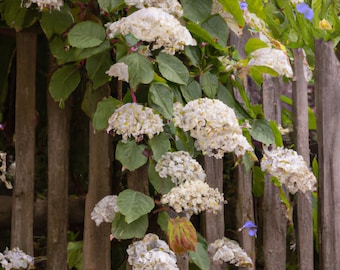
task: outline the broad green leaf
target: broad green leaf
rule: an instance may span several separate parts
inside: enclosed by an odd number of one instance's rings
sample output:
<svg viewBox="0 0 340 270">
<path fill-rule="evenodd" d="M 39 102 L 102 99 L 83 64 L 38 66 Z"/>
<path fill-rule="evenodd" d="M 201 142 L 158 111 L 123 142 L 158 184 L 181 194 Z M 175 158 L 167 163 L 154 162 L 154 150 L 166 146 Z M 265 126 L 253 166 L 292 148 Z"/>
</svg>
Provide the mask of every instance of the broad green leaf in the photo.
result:
<svg viewBox="0 0 340 270">
<path fill-rule="evenodd" d="M 198 24 L 199 23 L 206 19 L 207 17 L 211 15 L 212 7 L 212 0 L 199 1 L 195 0 L 181 0 L 181 2 L 183 9 L 183 16 L 188 19 Z"/>
<path fill-rule="evenodd" d="M 253 188 L 253 193 L 256 198 L 263 196 L 264 190 L 264 177 L 265 173 L 263 172 L 259 166 L 253 166 L 252 170 Z"/>
<path fill-rule="evenodd" d="M 283 141 L 281 133 L 278 127 L 276 122 L 272 120 L 269 121 L 271 122 L 269 122 L 273 132 L 273 134 L 275 138 L 275 142 L 276 146 L 281 147 L 283 147 Z"/>
<path fill-rule="evenodd" d="M 138 85 L 142 83 L 145 84 L 149 84 L 153 79 L 154 75 L 154 71 L 152 63 L 149 61 L 147 57 L 137 53 L 133 53 L 126 56 L 120 59 L 119 62 L 123 62 L 128 66 L 129 78 L 129 82 L 133 89 L 136 89 Z"/>
<path fill-rule="evenodd" d="M 101 24 L 91 21 L 85 21 L 77 24 L 72 28 L 68 34 L 68 40 L 71 46 L 82 49 L 95 47 L 99 45 L 105 40 L 106 36 L 105 29 Z"/>
<path fill-rule="evenodd" d="M 154 136 L 153 138 L 149 140 L 149 144 L 151 148 L 153 154 L 153 158 L 157 161 L 159 160 L 162 155 L 169 151 L 170 147 L 171 147 L 168 134 L 167 134 L 163 132 L 159 134 Z"/>
<path fill-rule="evenodd" d="M 224 10 L 232 14 L 234 18 L 235 18 L 239 25 L 243 27 L 245 25 L 245 21 L 243 15 L 243 11 L 241 10 L 239 0 L 218 0 L 221 4 L 223 6 Z"/>
<path fill-rule="evenodd" d="M 209 32 L 199 25 L 196 24 L 191 22 L 188 22 L 187 25 L 188 30 L 194 35 L 208 43 L 217 49 L 223 51 L 227 51 L 228 49 L 216 42 L 216 40 L 211 36 Z"/>
<path fill-rule="evenodd" d="M 251 125 L 252 127 L 250 131 L 250 135 L 256 140 L 263 143 L 264 144 L 268 145 L 276 143 L 275 142 L 275 138 L 271 127 L 268 120 L 262 119 L 256 119 L 251 121 Z"/>
<path fill-rule="evenodd" d="M 148 216 L 146 215 L 141 216 L 140 218 L 129 224 L 125 222 L 125 216 L 120 213 L 116 213 L 114 219 L 112 223 L 112 227 L 111 232 L 114 238 L 119 239 L 117 240 L 136 238 L 142 238 L 145 234 L 148 227 L 149 222 L 148 221 Z"/>
<path fill-rule="evenodd" d="M 67 258 L 68 268 L 71 269 L 73 268 L 78 269 L 82 269 L 82 255 L 83 245 L 83 241 L 71 241 L 73 242 L 68 242 L 67 247 Z"/>
<path fill-rule="evenodd" d="M 93 125 L 96 130 L 101 131 L 99 130 L 103 130 L 107 127 L 108 123 L 108 120 L 112 114 L 113 114 L 117 107 L 121 102 L 116 99 L 112 97 L 107 97 L 109 98 L 104 98 L 102 101 L 98 102 L 96 111 L 93 117 Z"/>
<path fill-rule="evenodd" d="M 177 128 L 176 131 L 176 142 L 175 140 L 176 147 L 178 151 L 184 151 L 189 152 L 189 153 L 192 157 L 196 157 L 200 152 L 197 151 L 194 145 L 194 139 L 190 136 L 188 132 L 185 132 L 181 129 Z"/>
<path fill-rule="evenodd" d="M 220 100 L 235 111 L 237 117 L 240 118 L 249 118 L 249 116 L 247 112 L 244 109 L 238 102 L 231 91 L 221 84 L 220 85 L 219 83 L 217 96 L 219 100 Z"/>
<path fill-rule="evenodd" d="M 125 216 L 125 222 L 129 224 L 135 221 L 142 216 L 148 214 L 154 207 L 154 202 L 152 198 L 140 192 L 135 191 L 130 189 L 127 189 L 119 193 L 117 200 L 117 205 L 119 209 L 119 212 Z"/>
<path fill-rule="evenodd" d="M 245 53 L 248 55 L 252 52 L 258 49 L 263 48 L 269 47 L 268 44 L 258 38 L 249 38 L 244 47 Z"/>
<path fill-rule="evenodd" d="M 191 80 L 187 85 L 181 85 L 180 88 L 182 95 L 186 102 L 197 99 L 202 97 L 202 92 L 200 84 L 195 80 Z"/>
<path fill-rule="evenodd" d="M 76 65 L 68 65 L 58 69 L 52 76 L 49 85 L 49 91 L 52 97 L 55 101 L 59 101 L 62 104 L 70 95 L 76 88 L 80 82 L 81 78 L 80 73 Z"/>
<path fill-rule="evenodd" d="M 116 10 L 120 7 L 124 5 L 124 0 L 98 0 L 98 3 L 101 9 L 102 9 L 106 12 L 110 12 L 109 13 Z"/>
<path fill-rule="evenodd" d="M 251 69 L 255 69 L 259 72 L 263 74 L 268 74 L 274 77 L 279 76 L 279 74 L 273 69 L 269 67 L 265 66 L 251 66 L 250 70 Z"/>
<path fill-rule="evenodd" d="M 250 0 L 252 1 L 247 1 L 248 5 L 247 9 L 248 7 L 249 12 L 256 14 L 259 18 L 265 19 L 265 16 L 266 18 L 263 8 L 264 10 L 264 5 L 262 0 Z"/>
<path fill-rule="evenodd" d="M 91 119 L 92 119 L 95 112 L 96 111 L 97 103 L 102 97 L 103 94 L 103 88 L 96 90 L 93 88 L 93 84 L 89 81 L 87 81 L 86 84 L 86 88 L 81 105 L 81 108 L 84 113 Z M 107 90 L 105 88 L 104 90 L 106 90 L 105 92 L 107 92 Z"/>
<path fill-rule="evenodd" d="M 318 162 L 316 157 L 314 157 L 312 161 L 312 170 L 315 177 L 318 178 L 319 176 L 319 169 Z"/>
<path fill-rule="evenodd" d="M 168 222 L 170 217 L 169 216 L 167 212 L 163 211 L 161 212 L 160 212 L 157 219 L 157 223 L 158 223 L 162 230 L 162 231 L 166 232 L 167 230 Z"/>
<path fill-rule="evenodd" d="M 198 67 L 200 66 L 200 62 L 202 57 L 201 50 L 196 46 L 185 46 L 184 52 L 185 54 L 189 59 L 192 65 Z"/>
<path fill-rule="evenodd" d="M 203 246 L 202 244 L 198 242 L 196 247 L 196 251 L 195 252 L 191 251 L 189 251 L 189 256 L 193 263 L 197 266 L 202 270 L 210 269 L 210 260 L 207 251 Z"/>
<path fill-rule="evenodd" d="M 169 192 L 175 185 L 171 180 L 170 178 L 161 178 L 157 172 L 155 170 L 155 164 L 154 164 L 150 162 L 148 169 L 148 172 L 149 180 L 152 185 L 156 191 L 157 192 L 163 194 L 165 194 Z"/>
<path fill-rule="evenodd" d="M 141 144 L 138 145 L 135 141 L 136 140 L 129 140 L 125 143 L 124 144 L 121 140 L 117 145 L 116 150 L 116 159 L 120 161 L 128 170 L 132 171 L 140 167 L 146 163 L 147 162 L 147 158 L 143 153 L 144 149 L 145 151 L 146 146 Z"/>
<path fill-rule="evenodd" d="M 189 72 L 185 65 L 177 57 L 164 53 L 161 52 L 156 58 L 160 72 L 164 78 L 172 82 L 184 85 L 186 84 L 189 78 Z"/>
<path fill-rule="evenodd" d="M 86 69 L 89 77 L 93 82 L 93 88 L 96 89 L 104 84 L 109 81 L 110 77 L 105 73 L 110 67 L 112 63 L 111 61 L 110 52 L 106 51 L 99 54 L 89 57 L 86 62 Z"/>
<path fill-rule="evenodd" d="M 263 73 L 260 72 L 257 68 L 253 66 L 249 70 L 249 74 L 250 76 L 254 81 L 257 85 L 261 86 L 263 82 Z"/>
<path fill-rule="evenodd" d="M 254 162 L 250 154 L 249 153 L 245 153 L 242 157 L 242 162 L 244 166 L 245 170 L 246 173 L 250 172 L 250 171 L 254 164 Z"/>
<path fill-rule="evenodd" d="M 54 9 L 50 10 L 44 10 L 42 13 L 41 19 L 40 20 L 40 24 L 47 38 L 49 39 L 55 34 L 61 34 L 65 32 L 71 25 L 74 21 L 72 14 L 69 7 L 67 5 L 63 5 L 60 10 L 60 11 Z"/>
<path fill-rule="evenodd" d="M 206 95 L 208 97 L 212 99 L 216 96 L 219 83 L 218 81 L 218 77 L 214 74 L 208 71 L 204 73 L 203 74 L 200 79 L 200 84 L 203 90 L 203 91 Z"/>
<path fill-rule="evenodd" d="M 171 90 L 166 84 L 160 83 L 152 83 L 150 86 L 148 97 L 149 105 L 164 116 L 167 120 L 172 118 L 173 108 L 173 94 Z"/>
<path fill-rule="evenodd" d="M 228 38 L 229 34 L 229 29 L 225 21 L 219 14 L 214 14 L 216 15 L 211 16 L 208 20 L 204 21 L 201 25 L 204 29 L 208 31 L 211 36 L 216 40 L 217 40 L 217 43 L 224 47 L 227 45 Z"/>
</svg>

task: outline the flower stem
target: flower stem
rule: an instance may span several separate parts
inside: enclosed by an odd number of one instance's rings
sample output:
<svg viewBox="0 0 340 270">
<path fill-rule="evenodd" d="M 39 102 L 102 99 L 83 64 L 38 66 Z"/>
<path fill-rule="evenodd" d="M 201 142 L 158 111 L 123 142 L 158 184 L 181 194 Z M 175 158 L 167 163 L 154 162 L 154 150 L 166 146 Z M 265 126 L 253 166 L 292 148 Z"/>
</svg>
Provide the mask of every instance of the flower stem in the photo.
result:
<svg viewBox="0 0 340 270">
<path fill-rule="evenodd" d="M 134 91 L 133 88 L 130 87 L 131 94 L 133 102 L 136 103 L 137 103 L 137 99 Z"/>
</svg>

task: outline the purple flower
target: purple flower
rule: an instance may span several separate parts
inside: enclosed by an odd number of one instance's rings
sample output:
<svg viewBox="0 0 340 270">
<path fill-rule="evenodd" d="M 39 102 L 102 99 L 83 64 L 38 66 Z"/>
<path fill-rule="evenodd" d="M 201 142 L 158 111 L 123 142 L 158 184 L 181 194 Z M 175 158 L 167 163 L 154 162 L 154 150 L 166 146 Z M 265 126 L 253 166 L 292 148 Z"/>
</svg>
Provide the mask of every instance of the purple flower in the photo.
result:
<svg viewBox="0 0 340 270">
<path fill-rule="evenodd" d="M 240 8 L 243 10 L 247 9 L 248 5 L 246 2 L 240 2 Z"/>
<path fill-rule="evenodd" d="M 254 223 L 250 221 L 246 221 L 244 225 L 238 230 L 241 231 L 244 229 L 247 229 L 248 231 L 248 235 L 253 237 L 254 235 L 256 238 L 257 231 L 257 227 Z"/>
<path fill-rule="evenodd" d="M 309 20 L 312 21 L 314 16 L 314 13 L 312 9 L 305 3 L 300 3 L 296 5 L 296 10 L 297 8 L 298 13 L 304 14 L 304 17 Z"/>
</svg>

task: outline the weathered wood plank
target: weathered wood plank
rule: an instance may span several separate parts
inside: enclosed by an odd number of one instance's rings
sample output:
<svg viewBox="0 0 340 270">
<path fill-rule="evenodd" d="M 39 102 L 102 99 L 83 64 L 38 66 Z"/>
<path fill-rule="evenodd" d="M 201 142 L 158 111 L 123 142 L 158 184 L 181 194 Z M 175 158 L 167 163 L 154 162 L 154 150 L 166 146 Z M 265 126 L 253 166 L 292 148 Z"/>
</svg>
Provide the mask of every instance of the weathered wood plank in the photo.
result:
<svg viewBox="0 0 340 270">
<path fill-rule="evenodd" d="M 310 165 L 309 148 L 308 110 L 308 101 L 307 82 L 304 73 L 304 54 L 302 49 L 294 49 L 294 73 L 293 100 L 294 132 L 296 150 L 301 155 L 302 155 L 308 166 Z M 299 270 L 307 270 L 314 269 L 314 260 L 313 255 L 314 251 L 313 246 L 313 232 L 312 209 L 312 200 L 310 191 L 305 194 L 299 192 L 297 196 L 297 247 L 299 262 Z"/>
<path fill-rule="evenodd" d="M 34 178 L 35 144 L 35 127 L 36 123 L 35 102 L 36 80 L 35 82 L 36 66 L 36 61 L 37 39 L 36 33 L 29 30 L 24 30 L 16 33 L 17 43 L 16 97 L 15 130 L 15 148 L 16 170 L 16 176 L 13 193 L 11 247 L 19 247 L 27 253 L 33 256 L 33 216 L 34 194 Z"/>
<path fill-rule="evenodd" d="M 339 120 L 340 116 L 340 108 L 339 104 L 340 96 L 339 86 L 340 70 L 340 64 L 334 53 L 333 44 L 330 42 L 326 42 L 319 40 L 315 40 L 315 84 L 316 98 L 317 120 L 319 175 L 318 203 L 319 219 L 319 237 L 320 269 L 340 269 L 340 203 L 340 165 L 340 124 Z"/>
</svg>

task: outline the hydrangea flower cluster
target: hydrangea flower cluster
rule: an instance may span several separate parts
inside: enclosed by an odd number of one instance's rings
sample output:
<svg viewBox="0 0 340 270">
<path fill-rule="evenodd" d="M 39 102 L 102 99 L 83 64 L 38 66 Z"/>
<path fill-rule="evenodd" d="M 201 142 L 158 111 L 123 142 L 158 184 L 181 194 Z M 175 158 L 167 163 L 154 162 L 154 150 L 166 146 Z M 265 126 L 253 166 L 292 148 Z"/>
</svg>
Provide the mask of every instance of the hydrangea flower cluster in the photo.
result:
<svg viewBox="0 0 340 270">
<path fill-rule="evenodd" d="M 26 254 L 21 250 L 19 248 L 15 248 L 11 250 L 10 251 L 7 247 L 3 254 L 0 251 L 0 261 L 1 267 L 5 269 L 5 270 L 22 269 L 27 269 L 28 267 L 32 267 L 34 263 L 34 259 L 30 256 Z"/>
<path fill-rule="evenodd" d="M 178 185 L 182 184 L 185 181 L 196 181 L 198 180 L 205 181 L 206 175 L 202 167 L 196 160 L 192 158 L 188 152 L 182 151 L 175 152 L 167 152 L 159 159 L 155 168 L 156 172 L 163 178 L 171 177 L 172 182 Z"/>
<path fill-rule="evenodd" d="M 106 222 L 111 223 L 114 219 L 116 213 L 120 211 L 117 205 L 117 196 L 115 195 L 109 195 L 107 196 L 106 196 L 97 203 L 91 213 L 91 219 L 95 221 L 96 225 L 99 226 L 102 222 Z"/>
<path fill-rule="evenodd" d="M 112 65 L 106 73 L 109 76 L 114 77 L 118 77 L 119 80 L 127 82 L 129 81 L 128 67 L 129 66 L 124 63 L 120 62 L 122 63 L 116 63 Z"/>
<path fill-rule="evenodd" d="M 183 11 L 182 7 L 178 1 L 176 0 L 125 0 L 126 5 L 134 6 L 139 9 L 150 7 L 154 7 L 159 8 L 168 13 L 173 15 L 178 18 L 179 18 L 183 16 Z"/>
<path fill-rule="evenodd" d="M 293 194 L 300 190 L 304 193 L 308 191 L 314 191 L 316 187 L 317 182 L 315 177 L 308 167 L 302 156 L 297 154 L 297 152 L 293 150 L 281 147 L 270 150 L 268 148 L 264 148 L 264 155 L 261 161 L 261 170 L 267 172 L 278 179 L 282 184 L 286 186 L 289 192 Z"/>
<path fill-rule="evenodd" d="M 182 26 L 178 20 L 172 15 L 159 8 L 151 7 L 141 9 L 122 19 L 116 22 L 108 23 L 105 25 L 108 37 L 113 38 L 120 33 L 123 35 L 131 34 L 138 39 L 148 42 L 153 42 L 153 46 L 149 48 L 150 50 L 162 49 L 165 53 L 172 54 L 179 50 L 183 50 L 185 45 L 191 45 L 195 46 L 197 43 L 195 39 L 194 40 L 186 27 Z"/>
<path fill-rule="evenodd" d="M 184 107 L 179 103 L 174 103 L 173 116 L 174 124 L 186 131 L 190 131 L 190 136 L 196 139 L 195 146 L 198 150 L 202 150 L 203 154 L 217 158 L 222 158 L 226 152 L 233 152 L 238 156 L 244 155 L 248 151 L 254 151 L 247 140 L 242 134 L 242 130 L 239 124 L 234 111 L 221 101 L 216 99 L 200 98 L 189 102 Z"/>
<path fill-rule="evenodd" d="M 149 233 L 145 235 L 143 239 L 135 242 L 130 245 L 127 250 L 128 256 L 128 263 L 133 266 L 133 269 L 148 270 L 172 270 L 179 269 L 176 264 L 176 257 L 173 251 L 171 251 L 168 245 L 165 241 L 159 239 L 157 235 Z"/>
<path fill-rule="evenodd" d="M 292 78 L 293 76 L 293 72 L 289 59 L 287 55 L 284 51 L 277 49 L 266 47 L 268 48 L 262 48 L 258 49 L 251 53 L 251 58 L 249 62 L 248 61 L 248 66 L 265 66 L 270 68 L 274 70 L 280 75 L 284 75 L 287 77 Z"/>
<path fill-rule="evenodd" d="M 62 0 L 26 0 L 28 1 L 24 1 L 24 6 L 27 8 L 31 6 L 32 4 L 36 4 L 41 11 L 45 8 L 49 9 L 53 9 L 60 10 L 60 8 L 64 5 L 64 1 Z"/>
<path fill-rule="evenodd" d="M 194 214 L 198 214 L 203 211 L 207 211 L 215 213 L 220 210 L 224 202 L 224 196 L 216 189 L 211 188 L 206 182 L 200 181 L 194 181 L 190 180 L 185 182 L 178 186 L 171 189 L 170 192 L 162 196 L 161 201 L 163 204 L 167 204 L 170 206 L 178 213 L 184 212 L 190 215 Z"/>
<path fill-rule="evenodd" d="M 214 243 L 209 244 L 208 248 L 208 252 L 210 255 L 213 261 L 221 264 L 225 262 L 228 263 L 233 264 L 238 267 L 252 267 L 253 263 L 251 259 L 243 249 L 239 245 L 236 241 L 224 237 L 221 239 L 217 239 Z"/>
<path fill-rule="evenodd" d="M 122 136 L 123 142 L 128 140 L 128 138 L 133 137 L 138 141 L 146 135 L 151 139 L 156 134 L 158 134 L 163 131 L 163 122 L 161 118 L 158 114 L 155 114 L 151 108 L 142 106 L 142 105 L 135 103 L 127 103 L 117 109 L 108 120 L 108 125 L 107 132 L 113 131 L 117 134 Z"/>
</svg>

